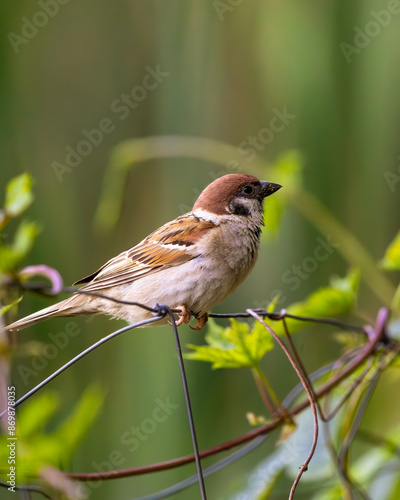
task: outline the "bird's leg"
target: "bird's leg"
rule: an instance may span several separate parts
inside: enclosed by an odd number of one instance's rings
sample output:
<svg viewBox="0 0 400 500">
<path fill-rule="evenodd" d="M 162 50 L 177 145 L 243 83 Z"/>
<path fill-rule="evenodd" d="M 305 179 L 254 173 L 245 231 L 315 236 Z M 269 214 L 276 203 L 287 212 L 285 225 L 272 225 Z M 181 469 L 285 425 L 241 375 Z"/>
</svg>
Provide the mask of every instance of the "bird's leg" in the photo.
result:
<svg viewBox="0 0 400 500">
<path fill-rule="evenodd" d="M 173 308 L 174 309 L 180 309 L 181 311 L 179 314 L 179 318 L 176 322 L 176 326 L 179 326 L 184 323 L 187 324 L 190 322 L 192 315 L 190 311 L 187 307 L 186 305 L 179 305 Z"/>
<path fill-rule="evenodd" d="M 180 309 L 179 318 L 176 322 L 176 326 L 180 326 L 182 324 L 189 324 L 192 318 L 192 314 L 186 305 L 182 304 L 172 308 L 175 309 Z M 200 316 L 194 315 L 196 321 L 196 325 L 194 326 L 189 325 L 190 328 L 197 331 L 202 329 L 207 323 L 209 314 L 207 313 Z"/>
<path fill-rule="evenodd" d="M 196 321 L 196 325 L 193 327 L 189 325 L 191 329 L 196 330 L 196 331 L 200 330 L 207 324 L 209 315 L 207 314 L 209 313 L 206 313 L 198 317 L 196 315 L 195 317 Z"/>
</svg>

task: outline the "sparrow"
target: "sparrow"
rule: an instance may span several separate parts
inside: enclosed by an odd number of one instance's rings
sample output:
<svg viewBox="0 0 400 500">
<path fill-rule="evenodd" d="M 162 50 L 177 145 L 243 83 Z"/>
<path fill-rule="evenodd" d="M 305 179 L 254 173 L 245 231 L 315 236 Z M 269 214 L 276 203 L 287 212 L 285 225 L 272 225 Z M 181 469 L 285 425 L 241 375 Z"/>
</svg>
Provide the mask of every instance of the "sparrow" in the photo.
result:
<svg viewBox="0 0 400 500">
<path fill-rule="evenodd" d="M 137 306 L 117 303 L 101 296 L 105 295 L 119 300 L 138 302 L 151 308 L 158 304 L 164 304 L 181 312 L 174 314 L 177 325 L 188 324 L 193 316 L 196 321 L 195 330 L 203 328 L 207 322 L 209 310 L 233 293 L 249 274 L 256 262 L 260 244 L 260 235 L 263 224 L 263 207 L 265 198 L 282 188 L 279 184 L 259 180 L 253 176 L 245 174 L 228 174 L 217 179 L 204 189 L 195 203 L 191 212 L 184 214 L 165 224 L 135 246 L 111 259 L 95 272 L 73 284 L 81 286 L 78 291 L 97 295 L 78 293 L 64 300 L 8 325 L 4 330 L 17 331 L 49 318 L 101 314 L 123 319 L 132 324 L 154 317 L 153 313 Z M 157 324 L 167 324 L 168 320 L 165 316 Z"/>
</svg>

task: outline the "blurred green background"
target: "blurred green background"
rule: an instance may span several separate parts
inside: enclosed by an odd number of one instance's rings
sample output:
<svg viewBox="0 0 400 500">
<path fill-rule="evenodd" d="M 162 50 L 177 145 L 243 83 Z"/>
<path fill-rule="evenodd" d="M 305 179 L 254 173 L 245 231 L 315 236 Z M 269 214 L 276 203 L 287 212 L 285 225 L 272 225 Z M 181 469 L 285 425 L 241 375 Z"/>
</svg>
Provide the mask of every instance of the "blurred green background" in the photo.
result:
<svg viewBox="0 0 400 500">
<path fill-rule="evenodd" d="M 1 0 L 0 9 L 0 158 L 0 191 L 12 176 L 27 171 L 35 178 L 35 201 L 27 216 L 41 223 L 42 232 L 27 264 L 46 264 L 59 270 L 67 285 L 90 273 L 114 255 L 140 241 L 148 233 L 189 208 L 200 191 L 217 176 L 233 171 L 215 164 L 188 158 L 151 160 L 135 165 L 126 183 L 121 217 L 113 231 L 102 234 L 94 230 L 94 219 L 112 149 L 126 139 L 159 135 L 197 136 L 219 140 L 237 147 L 268 127 L 277 111 L 290 113 L 287 125 L 257 151 L 257 161 L 272 162 L 286 150 L 299 149 L 305 164 L 305 184 L 360 240 L 378 261 L 399 227 L 400 185 L 395 176 L 400 174 L 400 13 L 393 13 L 376 28 L 367 26 L 374 18 L 370 11 L 386 9 L 391 2 L 365 1 L 224 0 L 220 2 L 199 0 L 86 2 L 66 1 L 46 23 L 41 2 Z M 119 450 L 117 468 L 133 467 L 192 453 L 172 331 L 164 328 L 132 331 L 101 348 L 54 381 L 49 388 L 62 394 L 60 420 L 90 382 L 99 381 L 108 388 L 104 409 L 70 465 L 70 471 L 92 471 Z M 345 275 L 348 265 L 336 251 L 293 291 L 282 280 L 283 273 L 314 253 L 318 232 L 293 209 L 284 213 L 278 237 L 270 242 L 264 240 L 256 270 L 235 294 L 214 310 L 220 312 L 240 311 L 247 307 L 266 305 L 274 289 L 284 290 L 287 305 L 327 282 L 332 274 Z M 206 448 L 249 430 L 245 412 L 265 412 L 249 372 L 224 370 L 212 372 L 207 364 L 186 362 L 200 449 Z M 82 332 L 25 383 L 15 369 L 14 379 L 20 395 L 92 342 L 115 329 L 118 323 L 97 317 L 93 321 L 75 320 Z M 132 497 L 151 492 L 195 472 L 194 465 L 177 470 L 102 484 L 92 496 L 97 500 Z M 268 445 L 206 480 L 210 498 L 226 498 L 244 485 L 247 476 L 272 445 Z M 332 358 L 340 349 L 326 330 L 309 329 L 295 338 L 310 371 Z M 78 165 L 59 177 L 54 170 L 54 161 L 65 165 L 68 145 L 73 149 L 106 118 L 110 130 Z M 143 438 L 135 451 L 121 441 L 122 435 L 151 417 L 159 399 L 179 405 L 168 418 Z M 276 349 L 263 367 L 282 398 L 297 380 L 282 354 Z M 157 85 L 144 94 L 138 89 L 134 109 L 122 110 L 120 100 L 154 71 L 164 72 Z M 20 334 L 21 343 L 64 331 L 67 319 L 43 323 Z M 370 292 L 362 288 L 360 306 L 367 317 L 374 317 L 380 304 Z M 51 303 L 27 293 L 19 310 L 21 316 Z M 355 52 L 345 56 L 343 42 L 355 46 L 356 27 L 372 30 L 368 39 L 359 35 Z M 203 334 L 182 327 L 182 343 L 202 343 Z M 252 160 L 243 154 L 240 168 L 252 174 Z M 198 498 L 197 486 L 174 498 Z M 45 24 L 36 31 L 26 28 L 26 20 Z M 371 409 L 369 416 L 372 422 L 379 416 Z M 384 416 L 386 425 L 393 423 L 389 414 Z"/>
</svg>

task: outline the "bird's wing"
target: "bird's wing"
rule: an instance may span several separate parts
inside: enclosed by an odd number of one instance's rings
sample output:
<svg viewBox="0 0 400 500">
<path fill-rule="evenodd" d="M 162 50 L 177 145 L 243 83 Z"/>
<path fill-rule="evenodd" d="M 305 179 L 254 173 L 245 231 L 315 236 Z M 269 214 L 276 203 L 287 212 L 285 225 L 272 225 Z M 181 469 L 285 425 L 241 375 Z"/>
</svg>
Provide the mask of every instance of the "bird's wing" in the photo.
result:
<svg viewBox="0 0 400 500">
<path fill-rule="evenodd" d="M 95 291 L 132 282 L 146 275 L 174 266 L 178 265 L 196 258 L 200 255 L 196 249 L 196 243 L 211 230 L 217 226 L 213 222 L 199 219 L 190 212 L 166 224 L 150 235 L 137 245 L 114 258 L 109 261 L 96 272 L 74 283 L 76 285 L 83 284 L 82 290 L 89 291 Z"/>
</svg>

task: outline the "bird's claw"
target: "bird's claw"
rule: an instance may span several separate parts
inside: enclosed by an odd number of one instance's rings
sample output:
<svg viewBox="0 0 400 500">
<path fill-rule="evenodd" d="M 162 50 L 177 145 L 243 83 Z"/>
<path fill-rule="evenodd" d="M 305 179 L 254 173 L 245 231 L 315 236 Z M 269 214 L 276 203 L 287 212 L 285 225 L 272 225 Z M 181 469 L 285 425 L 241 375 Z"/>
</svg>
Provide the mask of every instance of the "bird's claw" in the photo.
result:
<svg viewBox="0 0 400 500">
<path fill-rule="evenodd" d="M 176 309 L 180 309 L 179 317 L 176 322 L 176 326 L 179 326 L 183 324 L 189 324 L 191 320 L 192 316 L 191 312 L 186 305 L 179 305 L 173 308 Z M 196 325 L 194 326 L 189 325 L 190 328 L 197 331 L 202 329 L 207 323 L 208 319 L 208 312 L 198 317 L 193 315 L 196 321 Z"/>
<path fill-rule="evenodd" d="M 179 326 L 184 323 L 184 324 L 188 324 L 190 322 L 192 315 L 189 309 L 184 305 L 179 305 L 173 308 L 176 309 L 180 309 L 179 318 L 176 322 L 176 326 Z"/>
<path fill-rule="evenodd" d="M 209 315 L 207 314 L 209 313 L 206 313 L 199 317 L 195 317 L 196 321 L 196 325 L 194 327 L 190 325 L 188 326 L 192 329 L 197 331 L 200 330 L 207 324 Z"/>
</svg>

